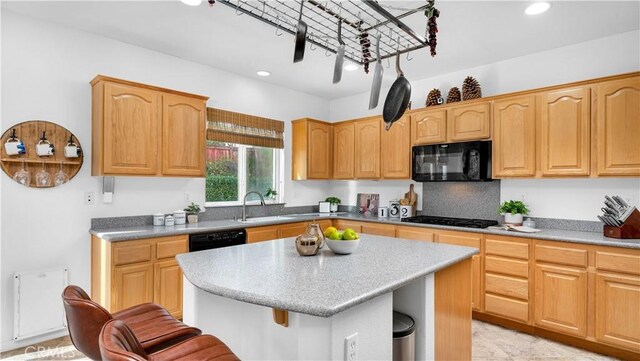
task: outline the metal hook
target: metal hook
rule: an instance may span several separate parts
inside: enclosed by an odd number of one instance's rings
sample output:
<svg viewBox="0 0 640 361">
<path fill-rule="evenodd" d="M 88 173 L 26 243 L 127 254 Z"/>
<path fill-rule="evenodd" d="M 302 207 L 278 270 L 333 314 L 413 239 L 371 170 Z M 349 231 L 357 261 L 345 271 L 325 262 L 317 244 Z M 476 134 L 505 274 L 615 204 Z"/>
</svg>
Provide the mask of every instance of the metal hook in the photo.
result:
<svg viewBox="0 0 640 361">
<path fill-rule="evenodd" d="M 276 20 L 276 31 L 275 35 L 279 37 L 283 35 L 283 33 L 280 29 L 280 20 L 279 15 L 277 15 Z"/>
<path fill-rule="evenodd" d="M 407 51 L 406 55 L 407 53 L 407 61 L 412 61 L 413 59 L 413 57 L 409 58 L 411 57 L 409 57 L 410 51 Z M 407 45 L 406 48 L 408 49 L 410 46 L 411 45 Z"/>
<path fill-rule="evenodd" d="M 239 13 L 240 6 L 241 4 L 241 0 L 238 0 L 238 5 L 237 3 L 236 9 L 235 11 L 237 16 L 240 16 L 244 14 L 241 10 Z"/>
<path fill-rule="evenodd" d="M 387 61 L 386 68 L 390 68 L 390 59 L 388 56 L 386 59 Z"/>
<path fill-rule="evenodd" d="M 310 49 L 311 51 L 315 51 L 317 48 L 314 43 L 314 37 L 313 33 L 310 33 L 309 36 Z"/>
<path fill-rule="evenodd" d="M 325 55 L 326 57 L 330 57 L 332 54 L 332 53 L 329 49 L 329 44 L 328 39 L 325 39 L 325 49 L 326 47 Z"/>
</svg>

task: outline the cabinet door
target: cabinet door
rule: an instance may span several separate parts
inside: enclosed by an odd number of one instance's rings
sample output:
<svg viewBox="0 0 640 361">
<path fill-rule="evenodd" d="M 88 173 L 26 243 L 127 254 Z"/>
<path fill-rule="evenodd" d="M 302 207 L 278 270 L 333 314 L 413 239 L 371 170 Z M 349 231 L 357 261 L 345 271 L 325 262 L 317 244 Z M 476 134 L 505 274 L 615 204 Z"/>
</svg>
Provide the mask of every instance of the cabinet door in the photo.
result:
<svg viewBox="0 0 640 361">
<path fill-rule="evenodd" d="M 481 248 L 481 236 L 478 234 L 462 232 L 443 232 L 437 234 L 437 242 L 441 243 L 457 245 L 470 247 Z M 480 255 L 474 255 L 472 258 L 472 308 L 475 310 L 481 310 L 482 286 L 481 262 L 482 262 Z"/>
<path fill-rule="evenodd" d="M 246 229 L 247 233 L 247 243 L 251 243 L 272 240 L 279 238 L 279 230 L 278 226 L 267 226 L 263 227 L 252 227 Z"/>
<path fill-rule="evenodd" d="M 354 174 L 355 130 L 355 126 L 354 122 L 346 122 L 342 123 L 334 124 L 333 161 L 333 179 L 354 179 Z"/>
<path fill-rule="evenodd" d="M 447 128 L 449 141 L 459 141 L 483 139 L 490 138 L 490 114 L 491 108 L 489 102 L 478 104 L 451 108 L 447 113 L 448 120 Z"/>
<path fill-rule="evenodd" d="M 433 242 L 434 238 L 434 233 L 430 230 L 425 228 L 419 227 L 397 226 L 396 229 L 396 237 L 399 238 L 415 240 L 429 242 Z"/>
<path fill-rule="evenodd" d="M 355 178 L 364 179 L 380 179 L 380 146 L 381 118 L 374 118 L 372 119 L 357 121 L 355 124 Z"/>
<path fill-rule="evenodd" d="M 154 302 L 166 308 L 175 318 L 182 318 L 182 301 L 183 297 L 182 286 L 182 281 L 183 277 L 180 267 L 175 259 L 169 259 L 162 261 L 157 261 L 154 265 Z"/>
<path fill-rule="evenodd" d="M 378 223 L 370 222 L 366 222 L 361 225 L 361 233 L 371 234 L 390 237 L 395 237 L 395 226 L 393 225 Z"/>
<path fill-rule="evenodd" d="M 437 110 L 433 111 L 425 110 L 427 111 L 416 112 L 411 115 L 411 135 L 412 145 L 445 143 L 447 135 L 446 130 L 447 115 L 446 110 Z"/>
<path fill-rule="evenodd" d="M 313 179 L 329 179 L 331 176 L 331 156 L 332 152 L 331 143 L 331 124 L 312 122 L 308 122 L 308 178 Z"/>
<path fill-rule="evenodd" d="M 541 170 L 543 176 L 589 176 L 590 162 L 590 95 L 588 87 L 582 87 L 545 93 L 542 98 L 540 153 L 541 159 Z"/>
<path fill-rule="evenodd" d="M 389 131 L 382 130 L 381 141 L 381 149 L 385 150 L 381 154 L 381 166 L 382 178 L 391 179 L 409 179 L 411 176 L 411 154 L 410 131 L 410 124 L 408 116 L 404 116 L 393 124 Z"/>
<path fill-rule="evenodd" d="M 162 173 L 166 175 L 203 177 L 205 172 L 205 115 L 206 111 L 204 100 L 171 94 L 163 94 L 162 132 L 162 152 L 163 156 L 162 167 Z"/>
<path fill-rule="evenodd" d="M 115 266 L 114 269 L 112 284 L 112 296 L 111 300 L 112 304 L 110 311 L 115 312 L 125 309 L 132 306 L 153 301 L 153 267 L 151 262 L 119 266 Z"/>
<path fill-rule="evenodd" d="M 595 325 L 596 339 L 601 342 L 615 346 L 631 349 L 636 352 L 640 352 L 640 277 L 605 273 L 596 273 L 596 310 Z"/>
<path fill-rule="evenodd" d="M 286 224 L 280 226 L 279 233 L 279 238 L 296 237 L 305 232 L 307 228 L 307 224 L 303 222 L 296 223 Z"/>
<path fill-rule="evenodd" d="M 104 175 L 156 175 L 158 170 L 158 158 L 159 116 L 161 104 L 159 92 L 130 86 L 106 83 L 104 89 L 103 149 Z"/>
<path fill-rule="evenodd" d="M 534 314 L 535 324 L 540 327 L 581 337 L 586 337 L 587 315 L 587 271 L 582 269 L 535 264 L 535 310 Z"/>
<path fill-rule="evenodd" d="M 596 105 L 596 133 L 597 174 L 602 175 L 640 176 L 640 76 L 628 79 L 603 83 L 595 87 Z"/>
<path fill-rule="evenodd" d="M 335 220 L 333 224 L 335 225 L 333 226 L 339 230 L 344 230 L 348 228 L 350 228 L 354 230 L 359 233 L 362 232 L 362 224 L 363 223 L 344 220 Z"/>
<path fill-rule="evenodd" d="M 496 101 L 493 106 L 493 162 L 494 166 L 493 177 L 517 177 L 521 176 L 530 177 L 535 176 L 536 170 L 536 144 L 535 140 L 536 120 L 535 97 L 534 95 Z"/>
</svg>

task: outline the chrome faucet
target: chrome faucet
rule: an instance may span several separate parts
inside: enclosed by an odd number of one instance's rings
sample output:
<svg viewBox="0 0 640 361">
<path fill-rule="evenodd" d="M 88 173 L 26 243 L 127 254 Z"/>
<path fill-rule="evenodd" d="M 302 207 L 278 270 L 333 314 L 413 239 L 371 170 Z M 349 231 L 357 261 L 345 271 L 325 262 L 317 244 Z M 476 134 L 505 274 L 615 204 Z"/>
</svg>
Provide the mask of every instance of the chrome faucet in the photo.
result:
<svg viewBox="0 0 640 361">
<path fill-rule="evenodd" d="M 260 202 L 262 206 L 265 206 L 265 204 L 263 196 L 259 192 L 255 191 L 251 191 L 246 193 L 243 199 L 242 217 L 242 221 L 246 221 L 246 202 L 247 196 L 253 193 L 253 194 L 257 194 L 260 198 Z"/>
</svg>

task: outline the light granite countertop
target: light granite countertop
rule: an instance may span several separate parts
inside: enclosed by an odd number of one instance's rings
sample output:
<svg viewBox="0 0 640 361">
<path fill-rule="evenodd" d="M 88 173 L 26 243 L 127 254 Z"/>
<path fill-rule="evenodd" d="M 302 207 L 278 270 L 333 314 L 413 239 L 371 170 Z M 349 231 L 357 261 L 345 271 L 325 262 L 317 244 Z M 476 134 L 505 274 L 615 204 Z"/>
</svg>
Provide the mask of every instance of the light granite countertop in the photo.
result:
<svg viewBox="0 0 640 361">
<path fill-rule="evenodd" d="M 178 262 L 188 280 L 198 288 L 216 295 L 254 304 L 322 317 L 328 317 L 362 303 L 382 294 L 393 291 L 421 277 L 449 266 L 477 254 L 478 250 L 474 248 L 414 241 L 374 235 L 362 235 L 362 241 L 357 249 L 351 255 L 335 255 L 326 245 L 316 256 L 308 257 L 299 256 L 295 249 L 294 238 L 279 239 L 272 242 L 264 242 L 183 254 L 176 256 Z"/>
<path fill-rule="evenodd" d="M 233 229 L 316 220 L 327 219 L 341 219 L 359 221 L 384 223 L 427 228 L 480 233 L 558 241 L 597 245 L 626 248 L 640 249 L 640 239 L 618 239 L 606 237 L 600 232 L 592 232 L 544 229 L 537 233 L 520 233 L 520 232 L 435 225 L 427 225 L 401 222 L 399 218 L 381 218 L 346 212 L 335 214 L 323 214 L 315 213 L 291 215 L 284 215 L 279 218 L 271 217 L 267 220 L 260 222 L 242 223 L 238 221 L 230 220 L 209 221 L 170 227 L 148 225 L 134 227 L 99 229 L 91 229 L 90 233 L 110 242 L 176 235 L 203 233 Z"/>
</svg>

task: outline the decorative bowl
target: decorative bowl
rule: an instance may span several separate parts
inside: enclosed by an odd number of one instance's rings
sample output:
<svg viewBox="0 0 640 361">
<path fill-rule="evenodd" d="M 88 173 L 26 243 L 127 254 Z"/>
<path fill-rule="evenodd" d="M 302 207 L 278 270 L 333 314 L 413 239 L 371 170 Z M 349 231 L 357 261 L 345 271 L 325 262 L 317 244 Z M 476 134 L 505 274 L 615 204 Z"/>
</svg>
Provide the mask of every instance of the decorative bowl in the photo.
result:
<svg viewBox="0 0 640 361">
<path fill-rule="evenodd" d="M 326 238 L 325 241 L 328 246 L 334 253 L 339 254 L 350 254 L 355 251 L 358 247 L 361 239 L 349 240 L 334 240 Z"/>
</svg>

